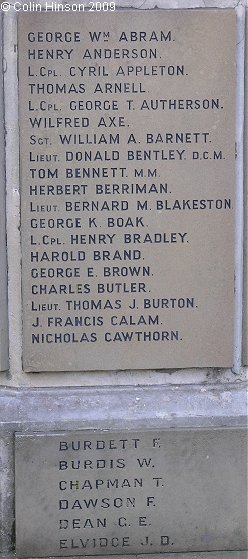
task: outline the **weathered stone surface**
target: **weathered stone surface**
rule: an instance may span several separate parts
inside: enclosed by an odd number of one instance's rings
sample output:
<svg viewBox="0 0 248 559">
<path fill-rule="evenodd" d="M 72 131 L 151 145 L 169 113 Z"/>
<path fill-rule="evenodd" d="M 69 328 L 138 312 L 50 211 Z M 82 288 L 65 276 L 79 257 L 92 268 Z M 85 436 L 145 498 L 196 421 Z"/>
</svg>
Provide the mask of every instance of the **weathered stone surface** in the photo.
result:
<svg viewBox="0 0 248 559">
<path fill-rule="evenodd" d="M 247 155 L 248 137 L 248 127 L 247 123 L 248 107 L 248 81 L 247 77 L 248 71 L 248 19 L 246 16 L 246 70 L 245 74 L 246 78 L 246 93 L 245 97 L 246 103 L 245 135 L 246 147 L 244 151 L 245 157 L 244 161 L 245 165 L 244 172 L 245 176 L 244 199 L 244 281 L 243 285 L 244 289 L 244 296 L 243 319 L 243 364 L 248 366 L 248 256 L 247 252 L 248 238 L 248 173 L 247 169 L 248 161 Z"/>
<path fill-rule="evenodd" d="M 6 247 L 5 213 L 5 156 L 4 119 L 3 88 L 3 68 L 1 62 L 0 67 L 0 371 L 5 371 L 9 368 L 8 357 L 8 327 L 7 304 L 7 270 Z M 2 41 L 3 37 L 2 28 L 2 23 L 3 17 L 1 12 L 0 15 L 0 60 L 2 60 L 3 53 L 2 50 Z"/>
<path fill-rule="evenodd" d="M 212 552 L 182 553 L 177 553 L 177 555 L 168 553 L 165 554 L 161 553 L 159 555 L 160 559 L 177 559 L 247 559 L 247 551 L 218 551 Z M 3 554 L 2 559 L 15 559 L 16 555 L 12 554 L 4 555 Z M 125 559 L 136 559 L 137 555 L 125 555 Z M 138 559 L 147 559 L 147 555 L 138 554 Z M 148 559 L 157 559 L 157 554 L 150 554 Z M 111 555 L 111 559 L 119 559 L 121 555 Z M 93 556 L 92 554 L 91 559 L 94 559 L 100 556 Z M 108 556 L 102 556 L 101 555 L 102 559 L 107 559 Z M 55 559 L 54 557 L 50 559 Z"/>
</svg>

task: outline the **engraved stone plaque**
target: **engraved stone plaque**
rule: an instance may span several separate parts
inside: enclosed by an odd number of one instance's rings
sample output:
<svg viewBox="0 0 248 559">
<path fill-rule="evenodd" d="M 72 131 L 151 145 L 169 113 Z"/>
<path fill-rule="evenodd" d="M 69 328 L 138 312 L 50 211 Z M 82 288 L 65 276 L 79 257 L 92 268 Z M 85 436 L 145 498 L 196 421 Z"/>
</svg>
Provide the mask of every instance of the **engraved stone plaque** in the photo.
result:
<svg viewBox="0 0 248 559">
<path fill-rule="evenodd" d="M 19 40 L 21 209 L 23 299 L 24 371 L 64 371 L 216 366 L 224 367 L 233 365 L 234 222 L 235 95 L 235 13 L 231 10 L 176 10 L 122 11 L 118 12 L 65 14 L 27 13 L 18 16 Z"/>
<path fill-rule="evenodd" d="M 17 556 L 24 557 L 147 553 L 206 550 L 245 549 L 246 541 L 246 436 L 245 431 L 228 429 L 168 430 L 159 431 L 123 432 L 88 431 L 49 433 L 16 434 L 16 522 Z"/>
</svg>

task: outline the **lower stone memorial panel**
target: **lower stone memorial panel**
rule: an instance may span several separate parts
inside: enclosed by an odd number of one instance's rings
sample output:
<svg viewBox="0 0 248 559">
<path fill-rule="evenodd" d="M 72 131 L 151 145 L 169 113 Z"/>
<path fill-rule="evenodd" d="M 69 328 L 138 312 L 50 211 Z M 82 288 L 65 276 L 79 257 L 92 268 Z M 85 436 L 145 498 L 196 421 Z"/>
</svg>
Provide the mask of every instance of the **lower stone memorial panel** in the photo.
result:
<svg viewBox="0 0 248 559">
<path fill-rule="evenodd" d="M 246 549 L 246 501 L 244 489 L 246 485 L 246 434 L 241 429 L 223 429 L 169 430 L 157 431 L 147 430 L 138 432 L 126 431 L 89 431 L 15 434 L 16 485 L 16 521 L 17 555 L 23 557 L 161 553 L 167 552 Z"/>
</svg>

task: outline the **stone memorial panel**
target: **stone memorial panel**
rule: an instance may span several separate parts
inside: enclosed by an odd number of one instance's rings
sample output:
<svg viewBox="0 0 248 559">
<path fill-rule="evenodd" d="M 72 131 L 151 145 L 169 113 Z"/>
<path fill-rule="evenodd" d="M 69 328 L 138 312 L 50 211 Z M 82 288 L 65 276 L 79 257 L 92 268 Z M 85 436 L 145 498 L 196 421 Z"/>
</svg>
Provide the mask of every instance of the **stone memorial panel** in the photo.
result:
<svg viewBox="0 0 248 559">
<path fill-rule="evenodd" d="M 210 429 L 182 430 L 168 429 L 162 431 L 120 432 L 88 431 L 49 433 L 16 434 L 15 458 L 16 462 L 16 526 L 17 556 L 26 557 L 124 554 L 207 550 L 246 549 L 246 497 L 244 489 L 246 485 L 246 433 L 236 429 Z"/>
<path fill-rule="evenodd" d="M 235 13 L 231 10 L 174 10 L 124 11 L 118 12 L 42 13 L 23 13 L 18 16 L 18 32 L 20 99 L 20 140 L 23 321 L 24 343 L 23 359 L 25 371 L 64 371 L 216 366 L 233 366 L 234 219 L 235 151 L 235 56 L 236 30 Z"/>
</svg>

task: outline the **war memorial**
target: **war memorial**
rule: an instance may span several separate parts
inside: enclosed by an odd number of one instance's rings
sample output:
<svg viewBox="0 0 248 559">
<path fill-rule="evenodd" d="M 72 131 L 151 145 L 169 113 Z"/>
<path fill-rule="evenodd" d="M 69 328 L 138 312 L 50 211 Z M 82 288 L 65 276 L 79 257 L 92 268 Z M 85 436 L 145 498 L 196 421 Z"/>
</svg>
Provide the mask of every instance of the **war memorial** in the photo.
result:
<svg viewBox="0 0 248 559">
<path fill-rule="evenodd" d="M 1 97 L 0 156 L 1 160 L 0 339 L 0 559 L 91 556 L 163 559 L 247 559 L 247 353 L 247 70 L 248 44 L 247 1 L 160 0 L 105 2 L 20 2 L 1 2 Z"/>
</svg>

